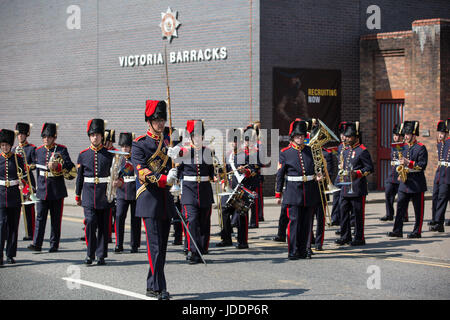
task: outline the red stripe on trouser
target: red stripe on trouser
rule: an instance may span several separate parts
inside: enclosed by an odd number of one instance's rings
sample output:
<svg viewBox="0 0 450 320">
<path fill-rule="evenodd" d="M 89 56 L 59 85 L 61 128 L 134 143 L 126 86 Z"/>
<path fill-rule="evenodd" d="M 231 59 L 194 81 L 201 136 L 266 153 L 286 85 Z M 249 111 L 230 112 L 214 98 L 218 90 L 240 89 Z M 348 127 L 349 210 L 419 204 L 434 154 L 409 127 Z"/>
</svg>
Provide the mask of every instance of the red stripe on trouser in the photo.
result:
<svg viewBox="0 0 450 320">
<path fill-rule="evenodd" d="M 256 213 L 255 222 L 256 226 L 259 226 L 259 198 L 256 198 L 255 207 L 256 211 L 255 209 Z"/>
<path fill-rule="evenodd" d="M 188 212 L 185 205 L 184 206 L 185 214 L 186 222 L 186 226 L 188 230 L 189 228 L 188 213 Z M 187 240 L 188 247 L 187 248 L 190 252 L 190 236 L 186 236 Z"/>
<path fill-rule="evenodd" d="M 421 234 L 422 226 L 423 222 L 424 208 L 424 192 L 422 192 L 421 195 L 421 206 L 420 219 L 419 230 L 419 234 Z"/>
<path fill-rule="evenodd" d="M 62 226 L 62 218 L 63 214 L 64 202 L 64 197 L 61 201 L 60 219 L 59 223 L 60 221 L 59 225 L 60 229 L 61 232 Z"/>
<path fill-rule="evenodd" d="M 114 225 L 115 239 L 115 245 L 117 246 L 118 239 L 117 232 L 117 219 L 116 217 Z"/>
<path fill-rule="evenodd" d="M 321 246 L 323 246 L 324 239 L 325 233 L 325 226 L 326 222 L 325 215 L 325 211 L 323 214 L 322 229 Z"/>
<path fill-rule="evenodd" d="M 208 251 L 209 247 L 210 239 L 210 226 L 208 232 L 208 237 L 206 245 L 205 251 Z M 209 227 L 210 225 L 210 221 L 211 217 L 212 207 L 211 207 L 207 218 L 209 219 Z"/>
<path fill-rule="evenodd" d="M 287 211 L 287 216 L 289 220 L 288 226 L 287 228 L 288 246 L 288 250 L 290 253 L 290 229 L 291 221 L 289 215 L 289 204 L 286 209 Z"/>
<path fill-rule="evenodd" d="M 143 217 L 143 222 L 146 233 L 147 249 L 147 254 L 150 266 L 152 273 L 153 275 L 154 273 L 154 269 L 151 257 L 150 247 L 148 237 L 147 227 L 145 221 Z"/>
<path fill-rule="evenodd" d="M 364 233 L 365 215 L 365 206 L 366 196 L 363 196 L 362 207 L 362 240 L 366 239 L 365 238 Z"/>
<path fill-rule="evenodd" d="M 86 245 L 87 247 L 89 246 L 88 243 L 88 239 L 86 231 L 87 227 L 86 226 L 86 218 L 85 220 L 84 218 L 83 223 L 85 226 L 84 230 L 85 238 Z"/>
<path fill-rule="evenodd" d="M 33 204 L 31 208 L 32 212 L 31 221 L 32 219 L 32 227 L 31 236 L 34 237 L 35 223 L 35 205 Z"/>
</svg>

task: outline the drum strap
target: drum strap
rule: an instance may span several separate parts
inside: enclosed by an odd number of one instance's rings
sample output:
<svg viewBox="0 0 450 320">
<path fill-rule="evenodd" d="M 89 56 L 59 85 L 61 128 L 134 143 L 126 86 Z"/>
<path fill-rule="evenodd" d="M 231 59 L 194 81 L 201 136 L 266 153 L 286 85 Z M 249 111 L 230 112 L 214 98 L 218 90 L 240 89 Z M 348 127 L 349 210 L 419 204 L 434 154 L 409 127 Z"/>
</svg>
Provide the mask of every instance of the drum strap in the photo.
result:
<svg viewBox="0 0 450 320">
<path fill-rule="evenodd" d="M 244 176 L 239 174 L 234 164 L 234 153 L 231 153 L 229 158 L 229 162 L 233 171 L 235 176 L 236 176 L 238 183 L 242 183 L 241 182 L 244 178 Z"/>
</svg>

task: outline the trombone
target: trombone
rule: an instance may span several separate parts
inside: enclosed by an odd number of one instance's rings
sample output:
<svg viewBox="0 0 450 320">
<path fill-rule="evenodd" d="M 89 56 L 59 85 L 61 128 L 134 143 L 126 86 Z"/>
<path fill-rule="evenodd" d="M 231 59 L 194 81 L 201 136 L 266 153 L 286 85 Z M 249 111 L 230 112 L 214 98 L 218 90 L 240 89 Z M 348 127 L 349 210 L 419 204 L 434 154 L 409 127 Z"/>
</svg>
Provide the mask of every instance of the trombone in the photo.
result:
<svg viewBox="0 0 450 320">
<path fill-rule="evenodd" d="M 24 150 L 20 147 L 17 147 L 14 153 L 16 167 L 19 184 L 19 189 L 21 204 L 21 210 L 24 218 L 24 222 L 25 230 L 26 234 L 29 234 L 28 229 L 28 224 L 26 218 L 25 205 L 33 204 L 39 201 L 34 193 L 30 178 L 30 173 Z M 26 170 L 29 189 L 29 192 L 26 200 L 23 193 L 23 188 L 20 187 L 20 182 L 24 183 L 23 180 L 24 175 L 22 168 L 19 167 L 17 156 L 18 153 L 23 154 L 25 170 Z"/>
</svg>

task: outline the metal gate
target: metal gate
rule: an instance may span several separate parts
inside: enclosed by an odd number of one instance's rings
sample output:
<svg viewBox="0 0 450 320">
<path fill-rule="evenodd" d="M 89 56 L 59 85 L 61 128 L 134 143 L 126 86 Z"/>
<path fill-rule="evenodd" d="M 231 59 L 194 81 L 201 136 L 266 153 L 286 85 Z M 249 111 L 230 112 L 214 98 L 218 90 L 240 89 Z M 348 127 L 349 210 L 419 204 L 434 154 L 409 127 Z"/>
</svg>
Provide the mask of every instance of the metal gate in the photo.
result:
<svg viewBox="0 0 450 320">
<path fill-rule="evenodd" d="M 377 103 L 377 135 L 378 139 L 377 146 L 377 190 L 384 190 L 385 181 L 389 173 L 390 167 L 390 157 L 392 138 L 393 125 L 402 123 L 404 116 L 404 100 L 379 100 Z"/>
</svg>

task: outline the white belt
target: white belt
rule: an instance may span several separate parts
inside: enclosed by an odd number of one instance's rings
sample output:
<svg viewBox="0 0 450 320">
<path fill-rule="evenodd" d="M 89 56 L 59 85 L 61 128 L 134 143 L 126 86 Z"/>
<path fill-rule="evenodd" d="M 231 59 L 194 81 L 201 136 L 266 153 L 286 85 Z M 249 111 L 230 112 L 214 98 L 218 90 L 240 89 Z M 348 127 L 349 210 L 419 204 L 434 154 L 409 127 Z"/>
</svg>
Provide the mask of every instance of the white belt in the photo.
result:
<svg viewBox="0 0 450 320">
<path fill-rule="evenodd" d="M 287 176 L 287 180 L 289 181 L 302 182 L 310 181 L 314 179 L 315 177 L 314 175 L 310 175 L 308 176 Z"/>
<path fill-rule="evenodd" d="M 40 170 L 39 173 L 40 171 L 39 175 L 41 176 L 50 177 L 56 177 L 52 172 L 48 171 L 44 171 Z"/>
<path fill-rule="evenodd" d="M 439 160 L 438 165 L 441 166 L 450 167 L 450 162 L 440 161 Z"/>
<path fill-rule="evenodd" d="M 125 183 L 134 182 L 135 182 L 136 178 L 136 176 L 124 176 L 123 179 Z"/>
<path fill-rule="evenodd" d="M 48 170 L 48 167 L 44 165 L 38 164 L 36 164 L 36 168 L 38 168 L 44 170 Z"/>
<path fill-rule="evenodd" d="M 393 166 L 397 166 L 400 165 L 400 161 L 398 160 L 394 160 L 396 161 L 391 161 L 391 165 Z"/>
<path fill-rule="evenodd" d="M 6 180 L 0 180 L 0 186 L 4 186 L 7 187 L 19 185 L 19 180 L 10 180 L 4 181 Z"/>
<path fill-rule="evenodd" d="M 195 182 L 208 182 L 210 181 L 210 177 L 208 176 L 185 176 L 182 178 L 186 181 Z"/>
<path fill-rule="evenodd" d="M 110 177 L 84 177 L 84 182 L 87 183 L 93 183 L 97 184 L 102 183 L 108 183 L 110 179 Z"/>
</svg>

